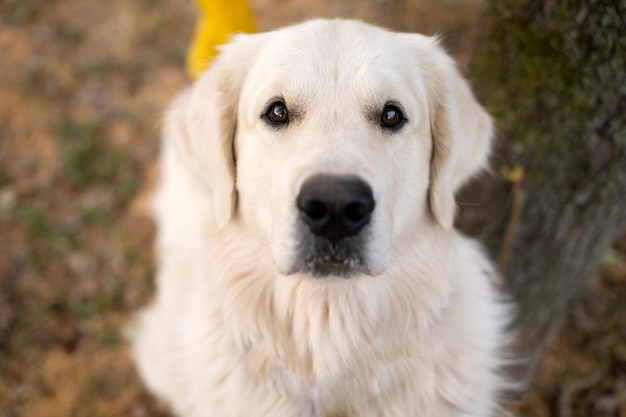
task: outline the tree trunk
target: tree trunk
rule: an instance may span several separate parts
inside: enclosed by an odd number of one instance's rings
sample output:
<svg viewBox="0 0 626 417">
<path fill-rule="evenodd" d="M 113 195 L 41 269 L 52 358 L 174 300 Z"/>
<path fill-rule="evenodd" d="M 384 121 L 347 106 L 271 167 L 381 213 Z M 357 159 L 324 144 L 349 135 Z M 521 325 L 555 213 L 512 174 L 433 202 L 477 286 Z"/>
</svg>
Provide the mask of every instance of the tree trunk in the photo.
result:
<svg viewBox="0 0 626 417">
<path fill-rule="evenodd" d="M 494 258 L 501 257 L 506 284 L 520 307 L 514 326 L 519 332 L 518 355 L 529 355 L 530 364 L 516 370 L 529 378 L 534 375 L 546 344 L 559 327 L 570 307 L 580 296 L 596 272 L 603 254 L 626 227 L 626 1 L 596 0 L 581 1 L 519 0 L 492 0 L 487 16 L 489 25 L 480 46 L 482 52 L 474 65 L 473 78 L 479 95 L 497 120 L 500 145 L 494 159 L 495 174 L 487 187 L 471 186 L 462 192 L 458 199 L 462 209 L 461 228 L 484 239 Z M 524 175 L 508 183 L 498 172 L 504 167 L 522 169 Z"/>
</svg>

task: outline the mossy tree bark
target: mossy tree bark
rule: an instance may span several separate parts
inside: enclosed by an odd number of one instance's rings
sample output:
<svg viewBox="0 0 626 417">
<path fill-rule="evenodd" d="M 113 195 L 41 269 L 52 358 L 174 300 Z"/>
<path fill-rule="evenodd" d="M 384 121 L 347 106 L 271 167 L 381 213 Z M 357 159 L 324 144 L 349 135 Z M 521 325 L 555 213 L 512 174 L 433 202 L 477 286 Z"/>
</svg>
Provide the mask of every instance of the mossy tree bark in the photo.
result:
<svg viewBox="0 0 626 417">
<path fill-rule="evenodd" d="M 516 185 L 523 198 L 519 220 L 513 222 L 511 248 L 503 271 L 508 288 L 520 305 L 515 325 L 520 332 L 519 354 L 529 354 L 532 362 L 524 368 L 525 376 L 532 377 L 547 342 L 558 328 L 569 308 L 580 296 L 596 272 L 603 254 L 626 227 L 626 1 L 596 0 L 579 1 L 523 0 L 492 0 L 487 16 L 489 25 L 472 73 L 477 92 L 497 120 L 500 144 L 494 160 L 496 170 L 503 166 L 523 168 L 524 181 Z M 495 259 L 500 254 L 514 205 L 510 185 L 495 177 L 487 188 L 470 187 L 459 196 L 461 207 L 470 200 L 479 203 L 478 209 L 469 205 L 460 220 L 465 230 L 483 237 Z"/>
</svg>

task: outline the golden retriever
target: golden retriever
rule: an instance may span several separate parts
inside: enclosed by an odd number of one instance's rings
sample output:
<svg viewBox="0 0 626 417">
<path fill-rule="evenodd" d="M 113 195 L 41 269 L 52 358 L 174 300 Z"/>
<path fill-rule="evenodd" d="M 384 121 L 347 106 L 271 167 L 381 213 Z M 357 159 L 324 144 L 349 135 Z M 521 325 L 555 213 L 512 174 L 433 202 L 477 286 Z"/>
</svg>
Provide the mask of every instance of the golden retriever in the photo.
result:
<svg viewBox="0 0 626 417">
<path fill-rule="evenodd" d="M 166 119 L 160 181 L 153 204 L 157 227 L 158 289 L 154 302 L 138 318 L 133 352 L 142 377 L 150 389 L 182 417 L 483 417 L 496 415 L 505 328 L 511 314 L 495 289 L 493 268 L 476 243 L 454 231 L 455 190 L 487 163 L 493 123 L 436 39 L 418 34 L 396 33 L 351 20 L 316 20 L 267 33 L 236 36 L 204 75 L 171 106 Z"/>
</svg>

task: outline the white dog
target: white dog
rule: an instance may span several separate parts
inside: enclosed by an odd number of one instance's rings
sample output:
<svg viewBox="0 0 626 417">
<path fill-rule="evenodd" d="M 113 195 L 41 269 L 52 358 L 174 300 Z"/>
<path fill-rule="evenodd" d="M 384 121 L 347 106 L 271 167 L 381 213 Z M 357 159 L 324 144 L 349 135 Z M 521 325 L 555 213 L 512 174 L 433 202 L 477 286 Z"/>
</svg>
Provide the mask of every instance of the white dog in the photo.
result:
<svg viewBox="0 0 626 417">
<path fill-rule="evenodd" d="M 492 134 L 492 122 L 436 39 L 420 35 L 395 33 L 354 21 L 316 20 L 268 33 L 234 38 L 209 69 L 172 107 L 167 116 L 160 182 L 154 206 L 158 230 L 158 292 L 154 303 L 140 315 L 133 352 L 146 385 L 183 417 L 409 417 L 494 416 L 497 412 L 497 393 L 504 381 L 499 372 L 509 310 L 500 302 L 491 265 L 476 244 L 453 230 L 455 190 L 486 163 Z"/>
</svg>

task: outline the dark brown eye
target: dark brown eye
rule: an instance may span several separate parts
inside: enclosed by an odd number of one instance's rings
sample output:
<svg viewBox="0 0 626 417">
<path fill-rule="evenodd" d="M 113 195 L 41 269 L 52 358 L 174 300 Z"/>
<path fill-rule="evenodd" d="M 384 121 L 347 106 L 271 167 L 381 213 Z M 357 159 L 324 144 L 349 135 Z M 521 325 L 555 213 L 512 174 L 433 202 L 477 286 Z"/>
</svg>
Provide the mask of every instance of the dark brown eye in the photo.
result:
<svg viewBox="0 0 626 417">
<path fill-rule="evenodd" d="M 403 115 L 401 111 L 397 106 L 393 105 L 386 105 L 383 110 L 381 114 L 380 121 L 382 127 L 388 129 L 393 129 L 391 130 L 399 129 L 403 125 L 406 120 Z"/>
<path fill-rule="evenodd" d="M 285 104 L 282 102 L 275 102 L 269 107 L 265 115 L 267 120 L 271 123 L 275 125 L 281 125 L 286 124 L 289 120 L 289 114 Z"/>
</svg>

